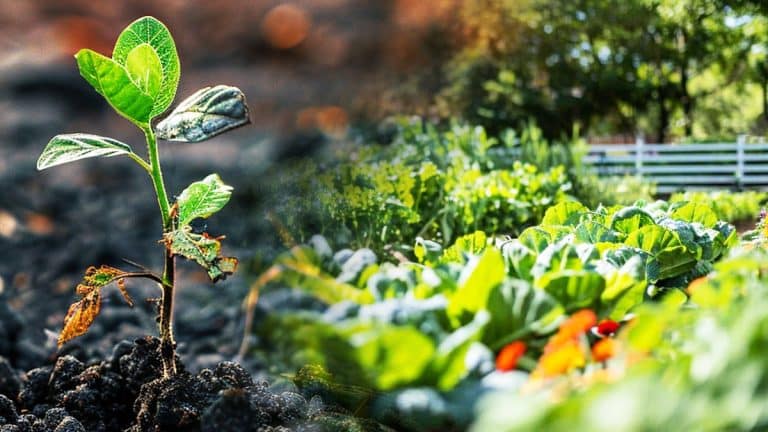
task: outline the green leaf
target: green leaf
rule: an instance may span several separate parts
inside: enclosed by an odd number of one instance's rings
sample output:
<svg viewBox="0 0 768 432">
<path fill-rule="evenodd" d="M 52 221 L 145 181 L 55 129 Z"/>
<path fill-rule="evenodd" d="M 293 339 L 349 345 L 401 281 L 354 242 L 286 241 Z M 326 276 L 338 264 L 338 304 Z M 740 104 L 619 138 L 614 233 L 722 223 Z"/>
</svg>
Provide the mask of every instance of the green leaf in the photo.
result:
<svg viewBox="0 0 768 432">
<path fill-rule="evenodd" d="M 473 315 L 485 307 L 489 295 L 493 287 L 504 281 L 505 273 L 504 261 L 500 252 L 497 248 L 488 248 L 481 257 L 473 257 L 461 273 L 458 289 L 450 299 L 447 312 L 455 325 L 461 323 L 467 313 Z"/>
<path fill-rule="evenodd" d="M 188 186 L 179 196 L 177 200 L 178 208 L 178 223 L 180 227 L 189 224 L 193 219 L 200 218 L 206 218 L 219 211 L 223 208 L 230 199 L 233 188 L 223 183 L 218 174 L 211 174 L 201 181 L 195 182 Z"/>
<path fill-rule="evenodd" d="M 606 285 L 605 289 L 601 295 L 601 302 L 610 307 L 609 318 L 617 321 L 622 319 L 629 310 L 642 302 L 647 283 L 644 277 L 645 269 L 645 263 L 643 259 L 640 255 L 635 255 L 628 260 L 623 266 L 604 276 L 606 281 Z"/>
<path fill-rule="evenodd" d="M 573 244 L 573 237 L 569 236 L 564 238 L 557 242 L 550 245 L 543 251 L 539 254 L 533 267 L 530 272 L 534 277 L 538 277 L 551 270 L 566 270 L 564 269 L 576 270 L 584 268 L 590 260 L 599 258 L 599 254 L 595 246 L 590 244 Z"/>
<path fill-rule="evenodd" d="M 238 262 L 237 258 L 231 257 L 224 257 L 220 255 L 221 245 L 219 238 L 214 238 L 205 233 L 201 234 L 194 233 L 188 225 L 181 228 L 164 234 L 164 240 L 169 247 L 172 254 L 179 255 L 196 262 L 207 270 L 209 277 L 215 282 L 225 278 L 235 272 Z"/>
<path fill-rule="evenodd" d="M 671 213 L 670 217 L 690 222 L 698 222 L 708 228 L 714 228 L 718 221 L 718 217 L 707 205 L 697 202 L 690 202 L 678 208 Z"/>
<path fill-rule="evenodd" d="M 164 140 L 184 142 L 198 142 L 203 141 L 230 130 L 250 123 L 249 112 L 244 95 L 240 89 L 230 86 L 218 85 L 214 87 L 207 87 L 199 90 L 179 104 L 170 115 L 157 125 L 157 136 Z"/>
<path fill-rule="evenodd" d="M 126 60 L 125 67 L 133 81 L 143 92 L 154 98 L 159 92 L 162 80 L 162 69 L 159 58 L 153 48 L 147 44 L 141 44 L 129 52 Z"/>
<path fill-rule="evenodd" d="M 75 134 L 58 135 L 51 139 L 40 156 L 37 162 L 37 169 L 42 170 L 54 166 L 87 158 L 98 157 L 109 157 L 126 154 L 133 154 L 132 149 L 126 144 L 111 138 L 87 134 L 77 133 Z"/>
<path fill-rule="evenodd" d="M 652 255 L 645 251 L 638 248 L 626 246 L 621 246 L 621 247 L 607 251 L 604 257 L 607 262 L 618 268 L 623 267 L 636 256 L 638 256 L 643 260 L 645 267 L 645 277 L 649 283 L 655 283 L 659 278 L 661 270 L 661 267 L 658 261 Z"/>
<path fill-rule="evenodd" d="M 600 274 L 593 271 L 583 270 L 565 270 L 561 271 L 550 272 L 544 275 L 536 281 L 536 286 L 544 290 L 559 302 L 568 312 L 587 307 L 593 307 L 605 288 L 606 282 L 604 278 Z"/>
<path fill-rule="evenodd" d="M 368 331 L 354 333 L 350 335 L 349 340 L 357 350 L 358 362 L 368 374 L 370 379 L 379 390 L 390 390 L 410 384 L 420 378 L 430 363 L 435 353 L 435 346 L 433 341 L 415 328 L 410 326 L 395 326 L 387 325 L 374 328 Z"/>
<path fill-rule="evenodd" d="M 521 280 L 508 280 L 494 288 L 487 299 L 486 309 L 491 315 L 491 321 L 486 327 L 483 337 L 483 342 L 493 348 L 497 347 L 509 337 L 521 338 L 526 335 L 541 330 L 545 321 L 550 321 L 552 313 L 561 308 L 559 304 L 549 295 L 544 291 L 535 289 L 526 282 Z"/>
<path fill-rule="evenodd" d="M 78 52 L 75 57 L 81 74 L 94 88 L 97 92 L 101 94 L 118 113 L 135 123 L 141 126 L 148 124 L 152 116 L 153 98 L 142 91 L 133 81 L 125 68 L 113 60 L 91 50 L 83 49 Z"/>
<path fill-rule="evenodd" d="M 519 238 L 520 243 L 536 253 L 540 253 L 547 248 L 547 247 L 553 240 L 551 234 L 542 228 L 537 226 L 536 226 L 525 229 L 520 235 Z"/>
<path fill-rule="evenodd" d="M 576 240 L 588 243 L 592 243 L 609 242 L 613 243 L 619 241 L 623 234 L 613 230 L 595 221 L 586 220 L 578 224 L 575 230 L 575 236 Z"/>
<path fill-rule="evenodd" d="M 374 303 L 374 299 L 369 291 L 359 289 L 354 286 L 338 281 L 332 276 L 324 272 L 320 265 L 319 258 L 309 246 L 295 246 L 290 250 L 279 256 L 275 263 L 277 267 L 281 270 L 280 281 L 289 286 L 303 290 L 310 293 L 321 300 L 329 304 L 333 304 L 345 301 L 351 301 L 362 304 Z"/>
<path fill-rule="evenodd" d="M 638 207 L 630 206 L 622 209 L 613 214 L 611 221 L 610 228 L 614 230 L 627 234 L 629 234 L 644 226 L 656 224 L 653 218 L 649 213 Z"/>
<path fill-rule="evenodd" d="M 664 279 L 681 275 L 694 267 L 696 263 L 696 257 L 694 252 L 688 250 L 683 244 L 678 236 L 672 231 L 657 225 L 645 226 L 631 233 L 628 237 L 625 243 L 626 245 L 639 248 L 651 254 L 659 263 L 661 267 L 659 275 L 659 279 Z"/>
<path fill-rule="evenodd" d="M 529 280 L 531 277 L 531 271 L 536 262 L 537 254 L 524 245 L 518 239 L 514 239 L 501 244 L 499 247 L 505 260 L 507 271 L 509 275 L 520 279 Z"/>
<path fill-rule="evenodd" d="M 143 44 L 148 44 L 155 52 L 160 62 L 162 70 L 162 78 L 159 90 L 152 99 L 150 119 L 165 112 L 172 102 L 175 96 L 180 76 L 180 64 L 174 41 L 168 29 L 159 21 L 152 17 L 142 17 L 129 25 L 119 36 L 114 48 L 112 57 L 119 65 L 127 66 L 129 54 L 137 47 Z"/>
<path fill-rule="evenodd" d="M 441 245 L 433 241 L 424 239 L 421 237 L 417 237 L 414 247 L 414 254 L 419 263 L 427 263 L 431 264 L 437 262 L 443 253 L 443 249 Z"/>
<path fill-rule="evenodd" d="M 490 322 L 490 313 L 480 310 L 470 323 L 456 330 L 443 340 L 438 346 L 428 371 L 431 378 L 429 384 L 434 384 L 439 389 L 443 391 L 449 390 L 456 386 L 468 373 L 465 360 L 468 351 L 473 343 L 479 340 L 485 327 Z"/>
<path fill-rule="evenodd" d="M 541 223 L 543 225 L 578 225 L 581 217 L 587 209 L 585 206 L 578 202 L 563 202 L 549 208 L 546 212 Z"/>
<path fill-rule="evenodd" d="M 444 250 L 441 261 L 446 262 L 464 262 L 464 254 L 475 255 L 481 254 L 486 248 L 488 243 L 487 235 L 481 231 L 476 231 L 476 232 L 459 237 L 452 246 Z"/>
</svg>

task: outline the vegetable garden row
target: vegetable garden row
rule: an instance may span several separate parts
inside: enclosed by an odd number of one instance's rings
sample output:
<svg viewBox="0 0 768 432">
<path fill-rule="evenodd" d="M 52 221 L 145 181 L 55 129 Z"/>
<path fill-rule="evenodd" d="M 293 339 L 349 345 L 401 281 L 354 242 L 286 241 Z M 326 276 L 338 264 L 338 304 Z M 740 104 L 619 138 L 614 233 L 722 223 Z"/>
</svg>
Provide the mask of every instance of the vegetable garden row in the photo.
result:
<svg viewBox="0 0 768 432">
<path fill-rule="evenodd" d="M 596 179 L 572 164 L 552 166 L 494 160 L 492 149 L 504 143 L 478 129 L 456 126 L 445 133 L 406 119 L 390 147 L 370 149 L 328 169 L 308 170 L 320 180 L 304 184 L 325 204 L 315 215 L 325 232 L 287 249 L 254 283 L 249 301 L 252 333 L 241 354 L 259 357 L 276 372 L 289 372 L 302 391 L 317 394 L 399 430 L 649 430 L 697 430 L 752 429 L 766 422 L 765 319 L 759 307 L 767 300 L 761 282 L 768 267 L 761 228 L 741 235 L 730 222 L 756 221 L 766 194 L 756 192 L 676 194 L 667 201 L 646 198 L 619 205 L 621 198 L 606 193 L 605 203 L 588 208 L 573 193 Z M 304 294 L 307 306 L 275 313 L 256 304 L 287 289 Z M 288 244 L 304 227 L 294 225 L 281 228 Z M 328 243 L 354 245 L 334 250 Z M 614 178 L 614 187 L 627 180 Z"/>
</svg>

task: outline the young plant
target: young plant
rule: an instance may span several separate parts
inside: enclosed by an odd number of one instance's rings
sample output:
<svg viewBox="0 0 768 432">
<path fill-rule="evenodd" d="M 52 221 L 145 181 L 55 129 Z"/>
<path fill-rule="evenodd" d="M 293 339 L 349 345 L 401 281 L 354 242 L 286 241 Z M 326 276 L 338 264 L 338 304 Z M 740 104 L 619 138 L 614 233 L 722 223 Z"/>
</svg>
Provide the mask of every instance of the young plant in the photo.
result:
<svg viewBox="0 0 768 432">
<path fill-rule="evenodd" d="M 198 218 L 207 218 L 222 209 L 230 198 L 232 189 L 215 174 L 193 183 L 178 195 L 175 204 L 169 201 L 161 169 L 157 138 L 170 141 L 199 142 L 248 123 L 248 110 L 243 93 L 238 88 L 222 85 L 203 88 L 185 100 L 162 121 L 153 126 L 153 120 L 166 111 L 174 99 L 180 76 L 180 65 L 173 38 L 164 24 L 152 17 L 143 17 L 130 24 L 118 37 L 111 59 L 86 48 L 74 55 L 81 74 L 114 109 L 143 132 L 147 147 L 147 159 L 134 152 L 129 145 L 108 137 L 81 133 L 57 135 L 46 146 L 37 163 L 38 170 L 86 158 L 127 155 L 149 174 L 156 193 L 162 221 L 163 232 L 161 242 L 164 246 L 164 269 L 161 276 L 146 270 L 131 272 L 107 266 L 90 267 L 76 290 L 81 299 L 70 306 L 58 341 L 59 345 L 85 333 L 100 311 L 101 288 L 115 282 L 129 305 L 133 304 L 125 288 L 125 278 L 146 278 L 157 282 L 162 292 L 158 305 L 158 320 L 165 377 L 175 374 L 175 345 L 173 331 L 173 301 L 175 285 L 175 258 L 179 256 L 195 261 L 205 269 L 214 283 L 236 271 L 237 258 L 221 256 L 221 238 L 193 231 L 189 223 Z"/>
</svg>

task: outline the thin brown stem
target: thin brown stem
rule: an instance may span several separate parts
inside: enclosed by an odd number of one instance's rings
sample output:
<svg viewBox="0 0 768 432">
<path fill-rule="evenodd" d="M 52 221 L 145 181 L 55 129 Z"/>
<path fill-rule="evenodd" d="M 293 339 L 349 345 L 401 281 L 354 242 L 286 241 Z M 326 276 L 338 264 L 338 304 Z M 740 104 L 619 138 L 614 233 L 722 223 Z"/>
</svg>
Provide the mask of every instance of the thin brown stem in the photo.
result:
<svg viewBox="0 0 768 432">
<path fill-rule="evenodd" d="M 171 251 L 166 248 L 165 255 L 165 263 L 162 287 L 162 298 L 159 307 L 159 332 L 161 341 L 161 345 L 160 349 L 163 363 L 164 376 L 168 377 L 176 374 L 175 349 L 176 344 L 174 340 L 172 323 L 173 311 L 173 304 L 175 277 L 175 258 Z"/>
</svg>

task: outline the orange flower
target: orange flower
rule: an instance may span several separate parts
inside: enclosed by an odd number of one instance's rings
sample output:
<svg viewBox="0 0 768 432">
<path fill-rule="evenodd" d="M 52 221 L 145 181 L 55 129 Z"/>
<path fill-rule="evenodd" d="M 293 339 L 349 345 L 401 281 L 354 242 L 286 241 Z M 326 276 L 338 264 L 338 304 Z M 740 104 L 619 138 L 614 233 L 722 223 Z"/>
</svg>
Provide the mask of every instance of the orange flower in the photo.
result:
<svg viewBox="0 0 768 432">
<path fill-rule="evenodd" d="M 521 341 L 515 341 L 505 346 L 499 353 L 496 359 L 496 366 L 497 370 L 504 372 L 515 369 L 516 366 L 519 359 L 526 352 L 526 345 Z"/>
<path fill-rule="evenodd" d="M 585 309 L 575 313 L 569 318 L 561 324 L 557 333 L 551 337 L 544 349 L 545 354 L 546 353 L 556 348 L 577 338 L 582 334 L 595 325 L 597 318 L 593 311 Z"/>
<path fill-rule="evenodd" d="M 550 377 L 568 372 L 576 368 L 584 366 L 586 362 L 584 353 L 577 339 L 573 339 L 563 343 L 541 357 L 536 368 L 532 373 L 532 377 L 539 378 Z"/>
<path fill-rule="evenodd" d="M 597 318 L 594 312 L 588 309 L 583 309 L 573 314 L 569 319 L 562 323 L 559 329 L 559 333 L 564 337 L 575 337 L 587 331 L 596 324 Z"/>
<path fill-rule="evenodd" d="M 603 362 L 614 356 L 616 352 L 616 340 L 609 338 L 605 338 L 598 341 L 592 348 L 592 359 L 599 362 Z"/>
</svg>

